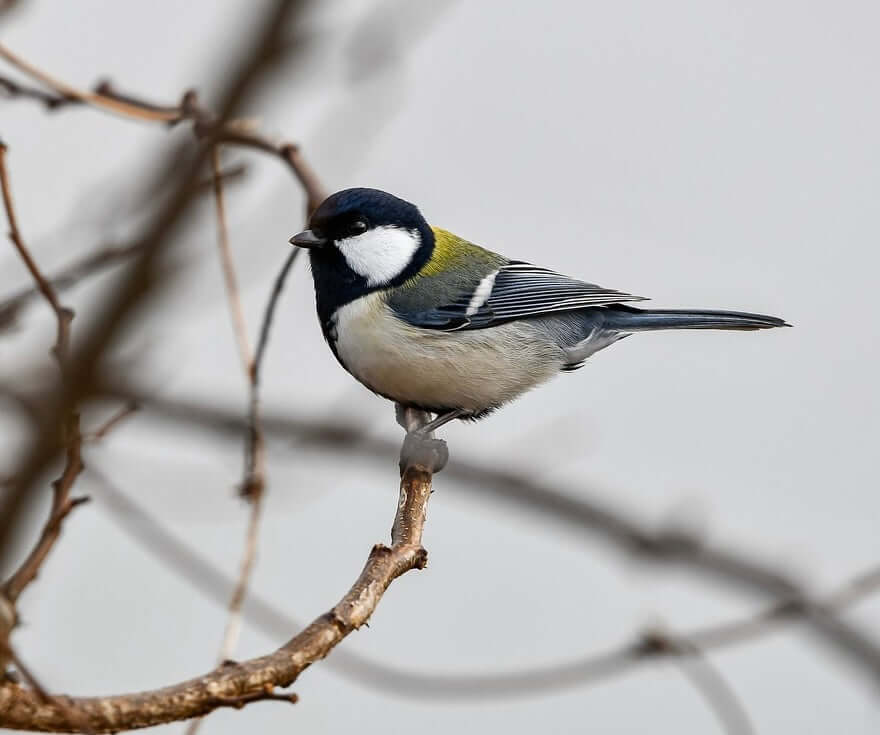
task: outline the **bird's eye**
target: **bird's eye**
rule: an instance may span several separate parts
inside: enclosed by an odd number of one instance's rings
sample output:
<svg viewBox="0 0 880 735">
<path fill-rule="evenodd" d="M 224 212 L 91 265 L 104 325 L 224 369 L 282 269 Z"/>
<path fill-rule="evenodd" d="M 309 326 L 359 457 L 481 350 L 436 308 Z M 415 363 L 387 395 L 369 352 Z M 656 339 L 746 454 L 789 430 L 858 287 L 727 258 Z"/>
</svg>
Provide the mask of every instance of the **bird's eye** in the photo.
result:
<svg viewBox="0 0 880 735">
<path fill-rule="evenodd" d="M 353 222 L 350 227 L 351 231 L 355 234 L 359 234 L 364 232 L 368 229 L 368 225 L 366 221 L 360 219 Z"/>
</svg>

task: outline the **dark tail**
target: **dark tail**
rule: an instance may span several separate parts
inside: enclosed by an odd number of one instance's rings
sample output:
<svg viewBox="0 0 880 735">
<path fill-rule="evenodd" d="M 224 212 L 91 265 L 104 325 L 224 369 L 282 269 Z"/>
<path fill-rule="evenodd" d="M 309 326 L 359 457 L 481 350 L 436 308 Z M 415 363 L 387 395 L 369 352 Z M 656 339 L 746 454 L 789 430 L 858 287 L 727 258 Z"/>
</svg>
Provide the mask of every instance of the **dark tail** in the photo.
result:
<svg viewBox="0 0 880 735">
<path fill-rule="evenodd" d="M 742 312 L 670 310 L 644 310 L 622 305 L 615 305 L 606 309 L 604 325 L 613 330 L 625 332 L 668 329 L 710 329 L 733 330 L 757 330 L 791 325 L 778 317 Z"/>
</svg>

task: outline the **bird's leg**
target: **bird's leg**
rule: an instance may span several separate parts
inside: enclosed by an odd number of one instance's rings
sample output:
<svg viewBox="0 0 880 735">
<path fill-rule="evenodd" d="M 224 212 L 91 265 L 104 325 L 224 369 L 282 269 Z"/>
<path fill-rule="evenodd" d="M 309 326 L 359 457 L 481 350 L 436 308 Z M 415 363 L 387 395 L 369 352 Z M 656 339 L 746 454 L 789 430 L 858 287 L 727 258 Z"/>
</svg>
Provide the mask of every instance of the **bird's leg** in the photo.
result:
<svg viewBox="0 0 880 735">
<path fill-rule="evenodd" d="M 407 432 L 400 454 L 400 470 L 402 475 L 408 467 L 421 467 L 435 473 L 441 471 L 448 460 L 448 450 L 444 441 L 434 438 L 432 433 L 434 429 L 461 415 L 458 411 L 444 414 L 431 421 L 427 412 L 400 404 L 396 404 L 396 413 L 397 421 Z"/>
<path fill-rule="evenodd" d="M 434 419 L 416 430 L 416 434 L 428 435 L 432 432 L 450 422 L 465 415 L 467 412 L 462 409 L 456 409 L 440 414 Z"/>
</svg>

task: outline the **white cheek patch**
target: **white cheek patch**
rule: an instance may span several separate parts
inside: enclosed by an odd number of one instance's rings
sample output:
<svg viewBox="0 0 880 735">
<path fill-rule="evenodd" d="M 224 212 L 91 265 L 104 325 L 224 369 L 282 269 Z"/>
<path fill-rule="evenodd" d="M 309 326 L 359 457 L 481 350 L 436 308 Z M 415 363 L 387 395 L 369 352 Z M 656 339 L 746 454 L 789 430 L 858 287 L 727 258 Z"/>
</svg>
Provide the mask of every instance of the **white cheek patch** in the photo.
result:
<svg viewBox="0 0 880 735">
<path fill-rule="evenodd" d="M 417 230 L 408 230 L 391 226 L 378 226 L 359 235 L 335 241 L 335 245 L 342 254 L 351 269 L 366 279 L 369 286 L 375 286 L 387 283 L 400 274 L 410 263 L 422 240 Z"/>
</svg>

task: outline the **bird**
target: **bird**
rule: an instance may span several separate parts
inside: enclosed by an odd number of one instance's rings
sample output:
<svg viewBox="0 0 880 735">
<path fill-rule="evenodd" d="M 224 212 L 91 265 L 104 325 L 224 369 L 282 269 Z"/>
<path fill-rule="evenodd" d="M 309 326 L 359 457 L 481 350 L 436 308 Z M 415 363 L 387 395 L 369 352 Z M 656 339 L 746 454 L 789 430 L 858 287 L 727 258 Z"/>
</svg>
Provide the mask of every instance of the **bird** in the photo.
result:
<svg viewBox="0 0 880 735">
<path fill-rule="evenodd" d="M 454 419 L 478 420 L 557 374 L 578 370 L 591 355 L 636 332 L 672 329 L 758 330 L 791 325 L 780 318 L 754 313 L 707 310 L 649 310 L 631 305 L 647 299 L 565 276 L 557 272 L 487 250 L 444 229 L 429 225 L 416 205 L 376 188 L 349 188 L 330 195 L 311 213 L 307 229 L 291 237 L 289 243 L 308 250 L 315 291 L 317 313 L 325 340 L 342 367 L 369 390 L 404 407 L 429 412 L 437 416 L 418 430 L 426 435 Z"/>
</svg>

